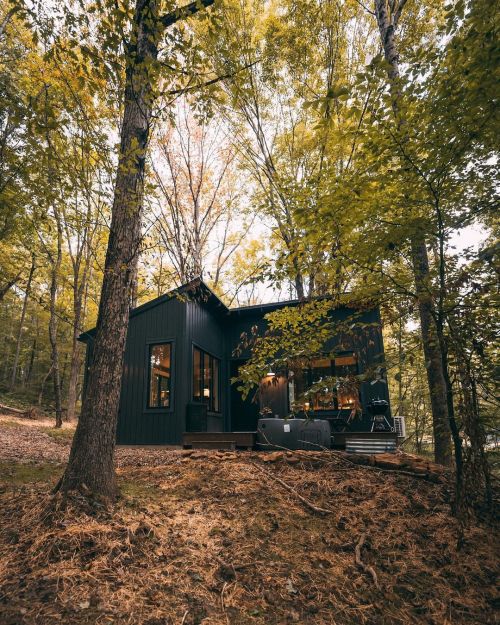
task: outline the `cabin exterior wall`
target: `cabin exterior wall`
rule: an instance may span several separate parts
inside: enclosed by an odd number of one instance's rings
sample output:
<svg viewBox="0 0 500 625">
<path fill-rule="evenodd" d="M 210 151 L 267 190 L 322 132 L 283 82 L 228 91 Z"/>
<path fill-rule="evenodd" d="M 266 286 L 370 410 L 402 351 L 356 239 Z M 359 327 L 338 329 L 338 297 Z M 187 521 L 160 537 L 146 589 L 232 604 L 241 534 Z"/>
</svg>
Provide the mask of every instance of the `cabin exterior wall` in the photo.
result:
<svg viewBox="0 0 500 625">
<path fill-rule="evenodd" d="M 267 306 L 243 308 L 229 311 L 219 302 L 186 297 L 171 297 L 163 296 L 131 312 L 126 344 L 117 433 L 117 444 L 180 444 L 185 431 L 187 406 L 193 399 L 193 350 L 196 346 L 220 360 L 220 380 L 219 385 L 220 413 L 208 413 L 208 431 L 233 431 L 244 409 L 250 416 L 250 422 L 263 406 L 269 406 L 273 413 L 283 417 L 290 413 L 287 377 L 277 376 L 265 386 L 259 405 L 235 402 L 235 389 L 231 387 L 230 379 L 241 362 L 250 356 L 248 349 L 237 351 L 243 333 L 250 333 L 254 325 L 260 335 L 268 328 L 263 315 L 276 308 Z M 359 312 L 346 308 L 339 308 L 332 312 L 334 320 L 343 321 L 355 314 L 357 324 L 346 332 L 339 331 L 325 344 L 325 351 L 352 351 L 358 354 L 358 373 L 363 373 L 370 367 L 383 362 L 384 357 L 380 316 L 377 309 Z M 169 408 L 148 408 L 149 378 L 149 349 L 152 344 L 171 342 L 171 399 Z M 381 376 L 381 380 L 362 382 L 360 396 L 364 416 L 352 424 L 357 431 L 370 431 L 371 420 L 366 410 L 371 399 L 389 399 L 387 385 Z M 86 373 L 92 359 L 93 343 L 93 330 L 81 336 L 87 342 Z M 238 406 L 238 415 L 232 415 L 231 404 Z M 320 412 L 314 416 L 328 418 L 328 414 Z"/>
<path fill-rule="evenodd" d="M 117 444 L 146 444 L 179 443 L 185 427 L 185 407 L 188 400 L 188 390 L 181 372 L 188 370 L 187 354 L 185 349 L 186 333 L 186 308 L 183 302 L 174 297 L 147 310 L 141 314 L 131 315 L 127 336 L 117 433 Z M 172 343 L 172 363 L 171 400 L 169 408 L 150 408 L 146 405 L 148 400 L 149 350 L 151 345 L 167 342 Z"/>
<path fill-rule="evenodd" d="M 185 347 L 188 365 L 185 370 L 188 376 L 185 382 L 188 392 L 190 402 L 193 395 L 193 348 L 197 347 L 220 360 L 220 378 L 219 383 L 220 413 L 208 412 L 208 431 L 226 431 L 229 425 L 228 412 L 228 387 L 227 382 L 229 375 L 226 353 L 226 343 L 225 328 L 227 327 L 228 315 L 222 318 L 209 310 L 200 302 L 187 300 L 185 304 L 186 308 L 186 340 Z"/>
<path fill-rule="evenodd" d="M 351 326 L 351 318 L 355 327 L 346 332 L 337 332 L 324 346 L 324 352 L 339 351 L 354 351 L 358 356 L 358 373 L 362 374 L 372 367 L 384 361 L 384 354 L 381 319 L 378 308 L 360 312 L 344 306 L 331 312 L 334 321 L 343 322 L 350 321 L 346 325 Z M 250 349 L 237 349 L 241 342 L 241 335 L 245 333 L 250 337 L 253 326 L 257 328 L 258 334 L 262 334 L 267 328 L 267 323 L 263 316 L 264 312 L 256 307 L 255 311 L 251 309 L 231 312 L 233 318 L 228 330 L 228 345 L 227 356 L 229 360 L 250 358 Z M 372 399 L 384 399 L 389 402 L 388 385 L 384 379 L 362 382 L 360 386 L 360 397 L 363 408 L 363 416 L 357 418 L 354 424 L 357 431 L 369 430 L 371 426 L 371 417 L 365 410 Z M 287 385 L 283 378 L 266 380 L 267 385 L 264 389 L 260 403 L 271 408 L 273 413 L 283 417 L 289 413 L 288 392 Z M 317 413 L 318 418 L 329 413 Z"/>
</svg>

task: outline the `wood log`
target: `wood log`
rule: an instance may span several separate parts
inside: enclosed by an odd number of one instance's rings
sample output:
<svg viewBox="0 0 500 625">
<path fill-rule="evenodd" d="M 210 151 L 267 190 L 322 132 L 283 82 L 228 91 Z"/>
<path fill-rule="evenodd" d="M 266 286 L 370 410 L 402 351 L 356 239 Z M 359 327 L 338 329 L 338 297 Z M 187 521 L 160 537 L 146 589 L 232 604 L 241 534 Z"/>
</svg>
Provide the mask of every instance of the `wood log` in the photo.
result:
<svg viewBox="0 0 500 625">
<path fill-rule="evenodd" d="M 32 407 L 24 410 L 12 407 L 0 403 L 0 413 L 5 413 L 20 417 L 21 418 L 36 419 L 36 410 Z"/>
</svg>

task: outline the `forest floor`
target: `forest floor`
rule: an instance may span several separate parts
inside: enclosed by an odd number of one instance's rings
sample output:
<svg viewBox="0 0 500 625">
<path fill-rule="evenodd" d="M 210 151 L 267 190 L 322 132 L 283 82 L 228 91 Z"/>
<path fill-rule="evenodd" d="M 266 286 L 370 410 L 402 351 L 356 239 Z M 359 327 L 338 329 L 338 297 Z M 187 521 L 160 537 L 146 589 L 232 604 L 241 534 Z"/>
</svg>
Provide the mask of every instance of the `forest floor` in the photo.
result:
<svg viewBox="0 0 500 625">
<path fill-rule="evenodd" d="M 322 451 L 279 455 L 272 464 L 264 453 L 131 449 L 118 449 L 116 457 L 121 496 L 112 510 L 74 495 L 65 505 L 49 492 L 63 471 L 71 440 L 70 426 L 55 434 L 51 423 L 24 420 L 0 416 L 0 625 L 196 625 L 352 625 L 471 625 L 496 623 L 498 600 L 494 582 L 498 571 L 498 527 L 488 520 L 475 521 L 466 532 L 464 546 L 457 552 L 458 527 L 448 508 L 451 486 L 446 478 L 436 483 L 403 474 L 350 464 L 342 455 Z M 297 495 L 330 512 L 318 515 Z"/>
</svg>

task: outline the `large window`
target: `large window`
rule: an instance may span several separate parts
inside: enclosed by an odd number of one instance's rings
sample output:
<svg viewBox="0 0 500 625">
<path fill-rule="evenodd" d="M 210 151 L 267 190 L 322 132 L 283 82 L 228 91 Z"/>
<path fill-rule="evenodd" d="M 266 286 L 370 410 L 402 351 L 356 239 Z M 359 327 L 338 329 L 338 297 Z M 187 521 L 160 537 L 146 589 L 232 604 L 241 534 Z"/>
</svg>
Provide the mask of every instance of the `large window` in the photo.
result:
<svg viewBox="0 0 500 625">
<path fill-rule="evenodd" d="M 324 411 L 342 409 L 347 409 L 351 410 L 359 404 L 359 393 L 355 377 L 357 373 L 357 362 L 356 355 L 352 353 L 340 355 L 332 359 L 325 357 L 311 360 L 309 367 L 295 373 L 289 384 L 289 396 L 290 404 L 300 408 L 305 410 Z M 317 387 L 325 378 L 325 386 L 305 400 L 301 398 L 313 385 Z M 336 383 L 332 384 L 331 378 L 336 378 Z"/>
<path fill-rule="evenodd" d="M 169 408 L 171 404 L 171 371 L 172 349 L 171 343 L 164 343 L 150 346 L 149 355 L 149 384 L 148 407 L 153 408 Z"/>
<path fill-rule="evenodd" d="M 193 355 L 193 401 L 207 404 L 209 411 L 216 412 L 220 412 L 220 407 L 219 390 L 220 384 L 219 380 L 220 376 L 220 361 L 216 358 L 194 346 Z"/>
</svg>

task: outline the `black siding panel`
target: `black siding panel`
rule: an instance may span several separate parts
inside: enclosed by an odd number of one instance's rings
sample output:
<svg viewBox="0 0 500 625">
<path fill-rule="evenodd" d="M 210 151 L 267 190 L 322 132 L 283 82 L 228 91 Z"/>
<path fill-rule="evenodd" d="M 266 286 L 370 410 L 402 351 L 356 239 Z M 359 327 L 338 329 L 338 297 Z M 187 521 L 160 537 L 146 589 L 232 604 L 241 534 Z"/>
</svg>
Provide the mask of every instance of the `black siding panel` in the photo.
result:
<svg viewBox="0 0 500 625">
<path fill-rule="evenodd" d="M 179 444 L 184 427 L 185 385 L 183 381 L 186 377 L 186 362 L 183 356 L 186 327 L 185 303 L 177 299 L 172 299 L 130 318 L 126 347 L 120 406 L 120 411 L 117 438 L 118 444 Z M 168 409 L 147 409 L 148 357 L 150 343 L 172 341 L 173 345 L 172 362 L 172 406 Z"/>
<path fill-rule="evenodd" d="M 206 308 L 203 304 L 196 301 L 190 301 L 186 303 L 187 309 L 186 356 L 188 364 L 189 379 L 187 381 L 186 388 L 188 395 L 188 401 L 191 401 L 192 391 L 192 374 L 193 344 L 214 356 L 220 359 L 220 380 L 219 384 L 220 396 L 220 412 L 223 419 L 209 419 L 209 423 L 215 429 L 227 430 L 229 426 L 228 419 L 228 394 L 229 388 L 228 384 L 229 376 L 228 365 L 226 357 L 226 335 L 228 328 L 229 317 L 221 319 Z"/>
<path fill-rule="evenodd" d="M 333 319 L 339 322 L 347 322 L 325 345 L 325 351 L 354 351 L 358 354 L 359 374 L 363 373 L 369 368 L 384 361 L 384 353 L 380 315 L 378 310 L 359 311 L 343 307 L 332 311 Z M 246 311 L 241 313 L 235 312 L 231 314 L 232 320 L 228 330 L 228 338 L 226 348 L 227 359 L 246 358 L 250 356 L 249 350 L 244 350 L 236 356 L 234 350 L 238 348 L 242 333 L 250 334 L 253 326 L 257 327 L 258 334 L 262 334 L 268 325 L 259 311 Z M 370 381 L 362 383 L 360 390 L 363 415 L 352 423 L 352 429 L 360 431 L 370 430 L 371 418 L 367 411 L 367 407 L 371 399 L 379 398 L 389 401 L 388 387 L 386 380 L 382 379 L 374 383 Z M 268 388 L 261 399 L 261 404 L 268 405 L 272 408 L 273 412 L 283 416 L 288 415 L 287 384 L 283 381 Z"/>
</svg>

